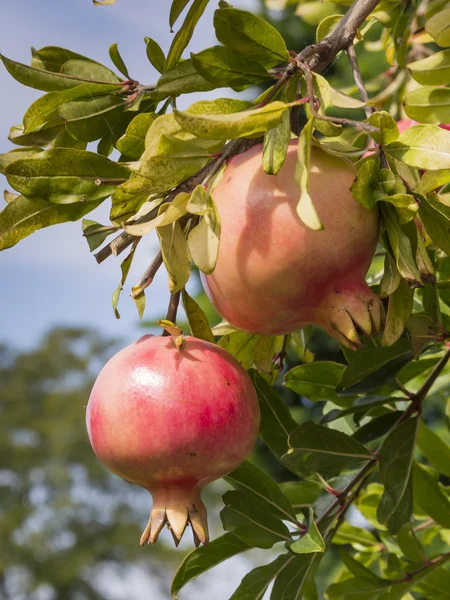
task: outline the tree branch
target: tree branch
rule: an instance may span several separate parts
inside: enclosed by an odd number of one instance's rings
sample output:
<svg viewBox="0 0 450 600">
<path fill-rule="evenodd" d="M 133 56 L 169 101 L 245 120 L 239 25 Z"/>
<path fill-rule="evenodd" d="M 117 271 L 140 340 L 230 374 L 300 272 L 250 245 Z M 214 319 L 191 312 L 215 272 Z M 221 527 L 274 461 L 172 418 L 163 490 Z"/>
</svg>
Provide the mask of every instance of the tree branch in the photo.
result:
<svg viewBox="0 0 450 600">
<path fill-rule="evenodd" d="M 364 109 L 367 119 L 376 110 L 375 107 L 369 105 L 369 98 L 366 90 L 364 84 L 357 59 L 354 45 L 352 42 L 347 48 L 347 54 L 350 64 L 352 71 L 353 77 L 355 81 L 361 99 L 366 105 Z"/>
<path fill-rule="evenodd" d="M 131 297 L 134 298 L 144 291 L 152 282 L 156 274 L 163 262 L 162 254 L 160 250 L 154 259 L 132 290 Z"/>
</svg>

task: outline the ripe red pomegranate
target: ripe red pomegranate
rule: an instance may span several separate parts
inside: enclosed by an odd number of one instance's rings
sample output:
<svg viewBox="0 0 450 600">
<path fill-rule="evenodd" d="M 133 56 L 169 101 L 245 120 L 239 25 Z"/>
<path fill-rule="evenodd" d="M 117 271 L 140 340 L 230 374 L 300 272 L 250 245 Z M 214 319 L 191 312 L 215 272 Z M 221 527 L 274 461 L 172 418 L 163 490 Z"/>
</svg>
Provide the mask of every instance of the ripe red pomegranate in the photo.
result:
<svg viewBox="0 0 450 600">
<path fill-rule="evenodd" d="M 259 404 L 253 385 L 248 375 L 235 359 L 220 347 L 192 337 L 186 337 L 184 346 L 179 351 L 170 337 L 146 335 L 122 350 L 107 363 L 97 378 L 88 403 L 86 418 L 90 441 L 97 456 L 108 469 L 125 480 L 147 489 L 153 495 L 153 505 L 148 524 L 141 538 L 141 544 L 155 543 L 163 526 L 167 522 L 177 546 L 188 523 L 192 524 L 195 546 L 209 543 L 206 509 L 201 499 L 201 490 L 207 484 L 231 472 L 249 455 L 255 443 L 259 428 Z"/>
<path fill-rule="evenodd" d="M 376 247 L 378 236 L 378 216 L 360 205 L 352 196 L 350 189 L 357 172 L 351 163 L 329 155 L 319 148 L 312 148 L 310 168 L 310 194 L 325 229 L 315 232 L 305 226 L 296 213 L 300 192 L 294 178 L 297 159 L 297 141 L 290 144 L 284 165 L 276 176 L 267 175 L 262 169 L 262 146 L 258 145 L 230 160 L 222 178 L 213 193 L 221 217 L 222 231 L 218 260 L 214 273 L 203 277 L 205 288 L 216 310 L 228 321 L 244 331 L 266 335 L 276 335 L 290 333 L 310 323 L 318 324 L 341 343 L 353 349 L 360 347 L 359 330 L 368 335 L 379 333 L 382 311 L 380 300 L 370 289 L 364 279 Z"/>
</svg>

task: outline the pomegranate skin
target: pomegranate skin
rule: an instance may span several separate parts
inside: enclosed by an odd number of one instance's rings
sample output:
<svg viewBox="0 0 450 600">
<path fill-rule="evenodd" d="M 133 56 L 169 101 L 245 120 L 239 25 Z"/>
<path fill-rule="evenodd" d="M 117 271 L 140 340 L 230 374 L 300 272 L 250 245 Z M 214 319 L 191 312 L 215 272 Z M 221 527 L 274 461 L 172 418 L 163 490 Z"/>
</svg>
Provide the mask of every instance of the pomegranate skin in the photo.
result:
<svg viewBox="0 0 450 600">
<path fill-rule="evenodd" d="M 87 408 L 86 421 L 90 442 L 98 458 L 109 470 L 126 480 L 149 490 L 153 497 L 153 508 L 148 525 L 141 539 L 141 544 L 155 542 L 163 525 L 168 521 L 177 545 L 189 521 L 193 527 L 195 544 L 208 542 L 206 510 L 200 498 L 200 491 L 206 484 L 231 472 L 251 453 L 257 437 L 259 428 L 259 404 L 253 385 L 248 375 L 235 359 L 220 347 L 192 337 L 186 337 L 184 348 L 177 349 L 171 337 L 147 335 L 120 351 L 102 369 L 93 387 Z"/>
<path fill-rule="evenodd" d="M 290 143 L 284 165 L 276 176 L 267 175 L 262 169 L 262 146 L 258 145 L 231 160 L 213 194 L 221 218 L 222 230 L 218 260 L 214 273 L 202 277 L 205 289 L 215 308 L 228 322 L 245 331 L 265 335 L 280 335 L 295 331 L 310 323 L 316 323 L 324 328 L 340 342 L 354 349 L 361 345 L 357 329 L 369 335 L 380 331 L 382 308 L 380 301 L 367 285 L 364 279 L 376 247 L 378 236 L 378 214 L 363 207 L 353 198 L 350 188 L 356 176 L 355 167 L 350 163 L 329 155 L 319 148 L 312 148 L 310 167 L 310 194 L 325 229 L 314 231 L 306 227 L 295 212 L 301 194 L 294 177 L 297 160 L 297 140 Z"/>
</svg>

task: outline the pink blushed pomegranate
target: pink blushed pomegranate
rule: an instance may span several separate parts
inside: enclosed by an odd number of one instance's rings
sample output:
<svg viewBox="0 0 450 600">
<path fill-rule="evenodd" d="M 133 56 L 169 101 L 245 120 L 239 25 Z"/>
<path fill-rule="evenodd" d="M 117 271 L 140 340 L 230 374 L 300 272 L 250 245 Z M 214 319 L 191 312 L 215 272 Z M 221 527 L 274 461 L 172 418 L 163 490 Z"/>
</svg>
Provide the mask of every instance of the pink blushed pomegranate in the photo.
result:
<svg viewBox="0 0 450 600">
<path fill-rule="evenodd" d="M 208 544 L 208 530 L 206 510 L 201 498 L 201 490 L 207 484 L 231 472 L 250 454 L 257 438 L 259 426 L 259 404 L 253 385 L 248 375 L 235 359 L 220 347 L 192 337 L 186 337 L 184 346 L 179 350 L 170 337 L 147 335 L 122 350 L 107 363 L 97 378 L 88 403 L 86 419 L 90 441 L 97 456 L 108 469 L 128 482 L 141 486 L 152 494 L 153 505 L 148 524 L 141 538 L 141 545 L 154 542 L 167 522 L 177 546 L 188 523 L 192 526 L 195 545 Z"/>
<path fill-rule="evenodd" d="M 222 230 L 218 260 L 214 273 L 203 277 L 205 288 L 215 308 L 228 322 L 245 331 L 265 335 L 278 335 L 293 332 L 312 322 L 319 325 L 342 344 L 354 349 L 361 345 L 358 330 L 370 336 L 379 332 L 382 310 L 380 301 L 364 280 L 376 247 L 378 236 L 378 214 L 361 206 L 353 197 L 350 188 L 356 176 L 355 167 L 350 163 L 329 155 L 319 148 L 312 148 L 310 167 L 310 194 L 325 229 L 316 232 L 307 228 L 295 212 L 301 194 L 294 177 L 297 160 L 297 142 L 293 141 L 289 147 L 285 163 L 277 176 L 266 175 L 262 167 L 262 145 L 256 146 L 231 160 L 213 194 L 220 214 Z"/>
</svg>

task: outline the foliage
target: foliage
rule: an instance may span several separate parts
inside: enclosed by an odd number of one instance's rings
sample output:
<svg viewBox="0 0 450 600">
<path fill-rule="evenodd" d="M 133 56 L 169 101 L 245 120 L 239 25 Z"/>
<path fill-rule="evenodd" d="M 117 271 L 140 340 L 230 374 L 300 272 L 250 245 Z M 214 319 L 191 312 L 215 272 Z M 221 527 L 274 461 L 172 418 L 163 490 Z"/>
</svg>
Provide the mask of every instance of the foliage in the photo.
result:
<svg viewBox="0 0 450 600">
<path fill-rule="evenodd" d="M 357 0 L 349 9 L 347 0 L 334 3 L 299 2 L 295 12 L 316 29 L 317 43 L 296 54 L 288 50 L 284 37 L 265 19 L 221 1 L 213 19 L 218 44 L 182 59 L 208 0 L 172 1 L 169 26 L 178 28 L 167 54 L 153 39 L 145 38 L 148 59 L 161 74 L 155 85 L 143 85 L 131 79 L 116 44 L 111 45 L 110 57 L 119 74 L 93 60 L 63 48 L 49 46 L 33 52 L 31 66 L 0 56 L 9 73 L 22 84 L 46 92 L 27 109 L 22 125 L 11 128 L 10 140 L 19 147 L 0 156 L 0 168 L 16 193 L 5 195 L 8 204 L 0 214 L 0 249 L 9 248 L 38 229 L 82 217 L 111 196 L 111 226 L 84 220 L 83 231 L 93 252 L 114 232 L 120 234 L 96 253 L 98 262 L 131 246 L 113 302 L 114 312 L 140 238 L 157 229 L 162 253 L 133 288 L 140 315 L 145 307 L 145 291 L 159 266 L 164 262 L 172 294 L 167 319 L 175 322 L 181 290 L 189 327 L 195 335 L 211 341 L 212 335 L 250 371 L 261 403 L 261 437 L 280 468 L 289 473 L 289 482 L 279 485 L 250 461 L 226 478 L 235 490 L 226 492 L 221 517 L 225 533 L 206 548 L 194 550 L 183 562 L 173 582 L 174 597 L 187 582 L 226 559 L 254 547 L 267 550 L 267 564 L 250 571 L 231 598 L 261 599 L 272 582 L 271 600 L 360 598 L 382 600 L 448 597 L 450 552 L 448 431 L 434 432 L 423 419 L 426 404 L 438 400 L 434 406 L 441 415 L 448 376 L 450 328 L 450 130 L 439 126 L 450 123 L 449 93 L 450 46 L 447 5 L 444 1 Z M 345 349 L 332 360 L 314 360 L 308 329 L 283 339 L 246 334 L 223 322 L 211 330 L 202 307 L 184 291 L 193 264 L 206 274 L 214 269 L 220 241 L 220 219 L 214 203 L 214 186 L 227 159 L 258 142 L 264 142 L 263 168 L 274 176 L 282 166 L 289 138 L 299 134 L 298 218 L 320 235 L 321 224 L 308 191 L 308 169 L 311 144 L 357 164 L 358 174 L 352 188 L 355 199 L 381 215 L 380 247 L 384 268 L 376 255 L 368 280 L 386 304 L 387 314 L 384 332 L 355 353 Z M 241 92 L 257 84 L 265 89 L 256 99 L 219 98 L 195 102 L 186 110 L 177 109 L 177 99 L 184 94 L 229 88 Z M 316 404 L 317 421 L 299 421 L 285 402 L 287 388 Z M 319 587 L 326 559 L 338 547 L 341 567 L 327 591 Z M 356 56 L 370 53 L 386 68 L 365 82 Z M 334 74 L 346 68 L 348 88 L 335 89 Z M 350 520 L 350 507 L 355 504 L 365 519 L 363 527 Z M 401 132 L 395 122 L 406 115 L 419 123 Z M 326 78 L 321 75 L 339 53 L 351 64 L 339 62 Z M 298 364 L 279 377 L 288 353 Z M 297 2 L 270 0 L 268 7 L 282 9 Z M 86 146 L 98 141 L 96 152 Z M 284 380 L 284 398 L 278 391 Z"/>
</svg>

